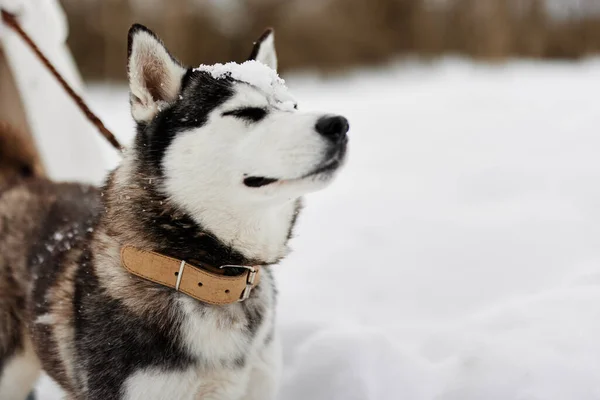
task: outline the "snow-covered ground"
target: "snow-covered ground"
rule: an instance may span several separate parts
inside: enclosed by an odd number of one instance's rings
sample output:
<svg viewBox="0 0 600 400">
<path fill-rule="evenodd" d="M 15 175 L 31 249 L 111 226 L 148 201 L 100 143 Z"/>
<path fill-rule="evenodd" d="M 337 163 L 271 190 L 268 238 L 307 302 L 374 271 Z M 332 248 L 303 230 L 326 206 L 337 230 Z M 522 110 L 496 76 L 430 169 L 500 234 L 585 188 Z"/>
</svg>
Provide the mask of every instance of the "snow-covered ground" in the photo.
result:
<svg viewBox="0 0 600 400">
<path fill-rule="evenodd" d="M 311 75 L 288 77 L 288 84 L 305 109 L 328 110 L 346 115 L 351 121 L 350 161 L 345 171 L 329 190 L 309 196 L 293 242 L 294 253 L 278 268 L 280 288 L 279 324 L 285 348 L 285 376 L 281 400 L 600 400 L 600 137 L 600 59 L 574 64 L 514 63 L 493 67 L 448 60 L 428 66 L 406 63 L 380 70 L 360 71 L 339 79 L 321 80 Z M 90 99 L 105 121 L 122 138 L 131 138 L 132 127 L 125 88 L 95 87 L 90 92 Z M 40 385 L 41 400 L 61 398 L 47 380 Z"/>
</svg>

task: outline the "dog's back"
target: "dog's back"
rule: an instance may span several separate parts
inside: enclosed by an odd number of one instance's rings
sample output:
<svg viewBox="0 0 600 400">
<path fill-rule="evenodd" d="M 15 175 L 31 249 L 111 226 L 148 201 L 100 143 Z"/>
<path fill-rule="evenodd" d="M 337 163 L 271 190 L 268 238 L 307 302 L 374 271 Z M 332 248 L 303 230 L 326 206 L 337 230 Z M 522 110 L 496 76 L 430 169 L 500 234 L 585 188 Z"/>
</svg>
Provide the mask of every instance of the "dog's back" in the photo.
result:
<svg viewBox="0 0 600 400">
<path fill-rule="evenodd" d="M 0 191 L 21 180 L 36 177 L 44 177 L 44 172 L 40 157 L 31 138 L 24 133 L 19 131 L 2 121 L 0 121 Z"/>
<path fill-rule="evenodd" d="M 24 399 L 30 391 L 40 372 L 40 363 L 36 356 L 30 339 L 33 317 L 37 308 L 44 306 L 44 289 L 51 285 L 53 278 L 58 274 L 59 262 L 72 241 L 76 241 L 77 237 L 65 238 L 69 240 L 61 241 L 64 232 L 81 221 L 86 221 L 93 217 L 99 197 L 96 190 L 82 185 L 53 183 L 44 179 L 27 179 L 0 190 L 0 399 Z M 35 282 L 36 291 L 41 291 L 40 296 L 31 292 Z"/>
</svg>

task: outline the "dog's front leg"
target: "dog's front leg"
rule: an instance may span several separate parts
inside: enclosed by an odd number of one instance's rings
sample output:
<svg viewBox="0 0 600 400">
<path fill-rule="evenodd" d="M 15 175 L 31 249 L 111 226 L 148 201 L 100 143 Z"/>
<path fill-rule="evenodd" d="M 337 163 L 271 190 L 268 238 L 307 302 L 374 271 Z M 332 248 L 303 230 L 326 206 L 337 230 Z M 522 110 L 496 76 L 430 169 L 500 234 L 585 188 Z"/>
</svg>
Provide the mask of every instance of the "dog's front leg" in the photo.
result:
<svg viewBox="0 0 600 400">
<path fill-rule="evenodd" d="M 254 359 L 251 366 L 250 377 L 248 384 L 248 388 L 243 400 L 274 400 L 278 391 L 282 369 L 282 352 L 280 340 L 276 334 L 273 339 L 260 350 Z"/>
</svg>

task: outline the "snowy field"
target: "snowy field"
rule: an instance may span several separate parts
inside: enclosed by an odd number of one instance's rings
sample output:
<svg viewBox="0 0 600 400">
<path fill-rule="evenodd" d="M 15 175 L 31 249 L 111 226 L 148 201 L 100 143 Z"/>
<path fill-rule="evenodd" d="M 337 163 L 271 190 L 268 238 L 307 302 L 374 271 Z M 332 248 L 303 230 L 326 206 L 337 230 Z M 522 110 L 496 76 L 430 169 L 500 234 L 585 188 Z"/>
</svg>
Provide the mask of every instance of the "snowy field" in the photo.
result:
<svg viewBox="0 0 600 400">
<path fill-rule="evenodd" d="M 600 400 L 600 131 L 600 59 L 574 64 L 513 63 L 503 66 L 480 66 L 453 59 L 428 66 L 408 63 L 323 81 L 310 75 L 288 77 L 288 83 L 304 109 L 328 110 L 346 115 L 351 123 L 350 159 L 346 170 L 329 190 L 309 196 L 293 242 L 294 253 L 277 268 L 280 287 L 279 326 L 284 341 L 285 375 L 280 400 Z M 93 106 L 124 141 L 130 139 L 132 130 L 126 92 L 123 87 L 93 87 L 89 94 Z M 60 399 L 60 395 L 46 379 L 40 385 L 40 400 Z"/>
</svg>

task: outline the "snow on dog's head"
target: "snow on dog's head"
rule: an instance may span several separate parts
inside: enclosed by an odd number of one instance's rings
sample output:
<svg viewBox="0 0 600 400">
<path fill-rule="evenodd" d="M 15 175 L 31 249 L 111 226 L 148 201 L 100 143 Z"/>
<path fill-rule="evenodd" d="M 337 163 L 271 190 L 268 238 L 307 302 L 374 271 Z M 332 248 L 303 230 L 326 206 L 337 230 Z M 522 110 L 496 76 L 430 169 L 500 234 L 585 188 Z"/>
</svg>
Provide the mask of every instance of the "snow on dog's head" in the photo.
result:
<svg viewBox="0 0 600 400">
<path fill-rule="evenodd" d="M 202 65 L 193 70 L 208 73 L 215 79 L 225 79 L 230 78 L 241 83 L 245 83 L 262 92 L 270 103 L 281 110 L 293 111 L 296 107 L 296 101 L 290 94 L 283 79 L 281 79 L 275 70 L 259 61 L 255 60 L 249 60 L 241 64 L 230 62 L 226 64 Z"/>
<path fill-rule="evenodd" d="M 162 180 L 162 188 L 170 198 L 191 211 L 207 207 L 208 202 L 219 202 L 224 206 L 233 201 L 243 203 L 287 201 L 324 187 L 330 182 L 345 159 L 347 139 L 348 123 L 344 117 L 322 113 L 310 113 L 298 111 L 296 102 L 275 70 L 277 62 L 272 31 L 267 31 L 255 45 L 250 60 L 240 64 L 234 63 L 218 64 L 187 69 L 174 59 L 155 35 L 144 27 L 134 24 L 129 35 L 129 73 L 132 114 L 138 125 L 135 149 L 138 158 Z"/>
</svg>

